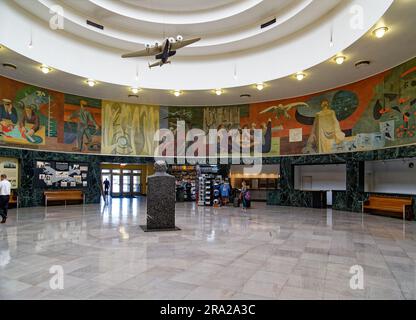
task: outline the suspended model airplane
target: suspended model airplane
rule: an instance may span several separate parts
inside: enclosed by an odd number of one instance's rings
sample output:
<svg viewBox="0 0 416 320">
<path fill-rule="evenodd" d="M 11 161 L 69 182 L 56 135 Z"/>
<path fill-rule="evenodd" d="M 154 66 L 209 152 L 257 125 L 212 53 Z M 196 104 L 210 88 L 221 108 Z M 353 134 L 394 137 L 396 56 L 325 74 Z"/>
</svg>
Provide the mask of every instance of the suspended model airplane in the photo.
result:
<svg viewBox="0 0 416 320">
<path fill-rule="evenodd" d="M 177 50 L 184 47 L 196 42 L 202 38 L 196 38 L 184 40 L 182 36 L 179 35 L 175 38 L 171 37 L 165 40 L 162 44 L 156 43 L 152 45 L 147 44 L 145 49 L 139 51 L 126 54 L 122 55 L 122 58 L 142 57 L 149 56 L 155 56 L 158 61 L 152 64 L 149 64 L 149 68 L 157 66 L 161 66 L 168 63 L 172 63 L 169 59 L 170 57 L 175 55 Z"/>
</svg>

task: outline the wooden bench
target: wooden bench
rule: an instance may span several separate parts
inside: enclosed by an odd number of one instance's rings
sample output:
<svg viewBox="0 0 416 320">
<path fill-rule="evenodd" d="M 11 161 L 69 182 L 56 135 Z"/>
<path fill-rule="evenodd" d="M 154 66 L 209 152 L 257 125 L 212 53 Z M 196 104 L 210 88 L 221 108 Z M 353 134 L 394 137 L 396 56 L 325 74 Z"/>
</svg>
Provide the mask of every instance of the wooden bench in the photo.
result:
<svg viewBox="0 0 416 320">
<path fill-rule="evenodd" d="M 367 200 L 363 202 L 363 212 L 371 212 L 395 217 L 404 218 L 408 220 L 413 220 L 414 217 L 413 212 L 413 199 L 410 197 L 392 197 L 386 196 L 370 195 Z"/>
<path fill-rule="evenodd" d="M 79 190 L 52 190 L 50 191 L 44 191 L 45 202 L 45 206 L 47 206 L 49 202 L 62 201 L 64 201 L 66 206 L 67 201 L 80 201 L 84 204 L 85 201 L 83 192 Z"/>
</svg>

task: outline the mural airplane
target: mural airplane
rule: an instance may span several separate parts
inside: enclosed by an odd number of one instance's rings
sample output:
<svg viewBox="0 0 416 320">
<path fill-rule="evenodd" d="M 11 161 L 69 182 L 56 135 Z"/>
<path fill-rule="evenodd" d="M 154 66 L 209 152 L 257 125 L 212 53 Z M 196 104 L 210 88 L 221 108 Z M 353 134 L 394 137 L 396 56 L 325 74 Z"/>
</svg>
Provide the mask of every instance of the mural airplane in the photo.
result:
<svg viewBox="0 0 416 320">
<path fill-rule="evenodd" d="M 184 40 L 182 36 L 178 35 L 176 38 L 170 37 L 165 40 L 160 45 L 157 41 L 154 45 L 147 44 L 145 49 L 135 52 L 124 54 L 123 53 L 122 58 L 142 57 L 151 56 L 155 56 L 155 59 L 159 60 L 152 64 L 149 63 L 149 69 L 157 66 L 161 66 L 165 64 L 169 64 L 172 62 L 168 59 L 175 55 L 177 50 L 199 41 L 202 38 L 195 38 Z"/>
</svg>

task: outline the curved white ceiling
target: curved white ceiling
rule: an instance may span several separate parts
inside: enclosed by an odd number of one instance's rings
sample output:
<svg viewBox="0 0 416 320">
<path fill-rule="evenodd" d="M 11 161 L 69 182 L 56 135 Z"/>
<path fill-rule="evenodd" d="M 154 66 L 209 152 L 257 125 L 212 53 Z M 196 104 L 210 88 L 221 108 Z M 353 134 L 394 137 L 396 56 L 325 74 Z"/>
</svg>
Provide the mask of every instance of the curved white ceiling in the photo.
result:
<svg viewBox="0 0 416 320">
<path fill-rule="evenodd" d="M 244 0 L 192 0 L 177 0 L 173 1 L 159 0 L 120 0 L 120 2 L 128 3 L 137 7 L 160 11 L 175 12 L 187 12 L 207 10 L 216 8 L 232 4 L 236 4 L 238 2 L 249 2 Z"/>
<path fill-rule="evenodd" d="M 106 0 L 5 0 L 0 2 L 1 17 L 0 22 L 0 41 L 10 49 L 33 60 L 47 64 L 56 69 L 82 77 L 95 79 L 100 82 L 128 86 L 136 85 L 151 89 L 207 90 L 219 87 L 224 88 L 242 87 L 257 82 L 278 79 L 312 67 L 330 58 L 362 37 L 383 15 L 394 0 L 243 0 L 237 1 L 215 0 L 208 1 L 196 0 L 177 0 L 173 1 L 152 0 L 124 1 Z M 146 66 L 151 59 L 123 59 L 119 56 L 127 51 L 141 49 L 146 43 L 160 41 L 163 36 L 177 35 L 202 37 L 201 41 L 178 52 L 171 65 L 149 70 Z M 58 4 L 64 9 L 65 29 L 56 31 L 49 28 L 50 8 Z M 358 6 L 363 10 L 364 16 L 362 28 L 351 28 L 352 9 Z M 278 22 L 265 29 L 260 29 L 260 24 L 275 16 Z M 104 25 L 104 30 L 97 29 L 86 24 L 86 18 Z M 333 46 L 329 47 L 330 31 L 333 30 Z M 28 45 L 31 35 L 34 47 L 29 50 Z M 139 81 L 135 81 L 137 68 L 139 72 Z"/>
</svg>

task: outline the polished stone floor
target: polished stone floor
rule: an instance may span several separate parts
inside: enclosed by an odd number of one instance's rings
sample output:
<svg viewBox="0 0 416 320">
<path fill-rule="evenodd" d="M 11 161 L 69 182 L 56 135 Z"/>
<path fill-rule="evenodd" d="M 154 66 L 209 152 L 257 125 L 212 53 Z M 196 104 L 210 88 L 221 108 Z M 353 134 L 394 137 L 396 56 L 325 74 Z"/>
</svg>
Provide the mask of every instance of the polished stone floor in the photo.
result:
<svg viewBox="0 0 416 320">
<path fill-rule="evenodd" d="M 59 207 L 39 208 L 12 209 L 7 225 L 0 225 L 0 299 L 416 299 L 416 222 L 404 222 L 398 219 L 327 210 L 267 206 L 263 203 L 254 203 L 253 208 L 245 213 L 238 208 L 203 208 L 190 203 L 177 203 L 177 225 L 182 231 L 144 233 L 138 226 L 145 223 L 146 199 L 115 199 L 107 206 L 95 205 Z M 59 283 L 59 270 L 63 271 L 63 290 L 53 286 Z M 357 284 L 363 278 L 363 289 L 352 289 L 351 284 Z M 350 268 L 357 265 L 359 269 Z"/>
</svg>

